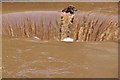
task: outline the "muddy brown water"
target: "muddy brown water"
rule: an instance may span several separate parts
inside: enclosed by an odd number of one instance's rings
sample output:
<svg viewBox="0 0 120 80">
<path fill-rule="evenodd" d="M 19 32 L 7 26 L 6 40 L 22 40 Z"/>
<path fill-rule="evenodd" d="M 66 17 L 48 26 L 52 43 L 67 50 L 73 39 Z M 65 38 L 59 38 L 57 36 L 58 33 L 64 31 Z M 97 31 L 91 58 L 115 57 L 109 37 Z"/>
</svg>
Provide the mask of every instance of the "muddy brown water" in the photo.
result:
<svg viewBox="0 0 120 80">
<path fill-rule="evenodd" d="M 10 38 L 4 38 L 3 41 L 3 77 L 16 77 L 33 78 L 31 77 L 38 78 L 42 77 L 46 78 L 50 78 L 61 77 L 59 78 L 66 77 L 76 78 L 93 77 L 117 77 L 118 66 L 117 61 L 118 61 L 117 44 L 116 42 L 79 42 L 69 43 L 63 42 L 41 41 L 34 39 L 24 39 L 14 38 L 16 39 Z"/>
<path fill-rule="evenodd" d="M 111 78 L 118 77 L 118 44 L 119 43 L 110 41 L 96 42 L 79 42 L 67 43 L 59 41 L 49 41 L 45 40 L 43 41 L 32 38 L 20 38 L 16 37 L 16 38 L 7 37 L 3 37 L 2 42 L 2 61 L 3 69 L 2 76 L 5 78 L 16 78 L 14 77 L 21 78 L 91 78 L 99 77 L 104 78 L 109 77 Z M 72 3 L 23 3 L 3 3 L 2 8 L 3 6 L 3 14 L 5 13 L 18 12 L 29 11 L 50 10 L 59 10 Z M 117 13 L 117 3 L 74 3 L 80 10 L 85 11 L 91 11 L 105 14 L 116 15 Z M 51 5 L 46 5 L 46 7 L 44 6 L 45 4 L 49 4 Z M 57 8 L 53 6 L 56 4 Z"/>
<path fill-rule="evenodd" d="M 118 14 L 118 3 L 116 2 L 3 2 L 2 5 L 2 12 L 3 14 L 6 13 L 20 12 L 27 11 L 51 11 L 55 10 L 56 11 L 60 11 L 69 5 L 74 5 L 78 10 L 82 11 L 86 11 L 95 12 L 109 14 L 116 14 L 114 15 Z"/>
</svg>

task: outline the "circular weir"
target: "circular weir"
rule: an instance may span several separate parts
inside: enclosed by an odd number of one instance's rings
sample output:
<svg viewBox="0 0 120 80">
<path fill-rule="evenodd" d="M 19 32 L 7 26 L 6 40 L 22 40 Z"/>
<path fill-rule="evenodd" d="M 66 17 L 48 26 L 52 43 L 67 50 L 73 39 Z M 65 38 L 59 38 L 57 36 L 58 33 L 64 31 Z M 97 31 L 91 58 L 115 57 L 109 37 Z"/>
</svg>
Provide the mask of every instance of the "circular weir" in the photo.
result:
<svg viewBox="0 0 120 80">
<path fill-rule="evenodd" d="M 32 12 L 22 12 L 3 14 L 2 16 L 3 22 L 2 20 L 3 29 L 2 27 L 2 32 L 3 36 L 20 37 L 26 38 L 35 37 L 39 38 L 41 40 L 52 40 L 59 41 L 63 40 L 68 37 L 74 40 L 74 41 L 78 41 L 82 42 L 87 41 L 105 41 L 109 40 L 110 41 L 114 41 L 118 40 L 118 25 L 117 16 L 113 15 L 109 15 L 97 13 L 83 12 L 76 12 L 73 14 L 61 12 L 55 11 L 34 11 Z"/>
</svg>

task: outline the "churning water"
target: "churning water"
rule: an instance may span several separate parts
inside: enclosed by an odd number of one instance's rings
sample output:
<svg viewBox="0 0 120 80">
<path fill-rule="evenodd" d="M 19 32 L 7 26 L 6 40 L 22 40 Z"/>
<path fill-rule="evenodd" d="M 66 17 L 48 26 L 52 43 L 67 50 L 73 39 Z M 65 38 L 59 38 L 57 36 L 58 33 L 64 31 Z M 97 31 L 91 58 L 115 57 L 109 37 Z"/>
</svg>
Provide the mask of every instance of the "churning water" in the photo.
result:
<svg viewBox="0 0 120 80">
<path fill-rule="evenodd" d="M 9 38 L 3 38 L 3 77 L 11 77 L 33 78 L 60 78 L 64 77 L 73 78 L 79 78 L 102 77 L 117 77 L 118 67 L 118 62 L 117 43 L 115 42 L 76 42 L 70 43 L 54 41 L 42 41 L 35 39 Z"/>
<path fill-rule="evenodd" d="M 117 20 L 117 16 L 99 14 L 97 13 L 93 13 L 79 12 L 75 14 L 75 16 L 73 24 L 72 33 L 71 37 L 76 41 L 72 43 L 60 42 L 60 30 L 59 32 L 60 26 L 60 18 L 61 13 L 56 11 L 50 11 L 46 12 L 40 11 L 36 11 L 34 12 L 23 12 L 4 14 L 2 18 L 3 18 L 3 31 L 2 29 L 3 37 L 3 77 L 11 77 L 38 78 L 43 77 L 47 78 L 51 78 L 60 77 L 58 78 L 66 77 L 77 78 L 82 77 L 80 78 L 101 77 L 118 77 L 118 61 L 117 44 L 116 42 L 108 42 L 110 41 L 115 41 L 118 39 L 117 36 L 117 28 L 118 23 Z M 84 42 L 86 41 L 97 41 L 95 42 Z M 102 42 L 97 42 L 99 41 L 104 41 Z"/>
<path fill-rule="evenodd" d="M 4 14 L 3 17 L 3 35 L 5 35 L 15 37 L 31 37 L 35 36 L 41 39 L 42 40 L 52 40 L 59 41 L 62 36 L 60 30 L 61 18 L 60 18 L 62 13 L 61 12 L 53 11 L 35 11 L 33 12 L 24 12 L 14 13 Z M 85 41 L 117 41 L 118 39 L 118 21 L 117 16 L 100 14 L 96 13 L 81 12 L 77 12 L 76 14 L 75 12 L 75 17 L 73 21 L 72 30 L 71 36 L 70 37 L 74 39 L 76 41 L 84 42 Z"/>
</svg>

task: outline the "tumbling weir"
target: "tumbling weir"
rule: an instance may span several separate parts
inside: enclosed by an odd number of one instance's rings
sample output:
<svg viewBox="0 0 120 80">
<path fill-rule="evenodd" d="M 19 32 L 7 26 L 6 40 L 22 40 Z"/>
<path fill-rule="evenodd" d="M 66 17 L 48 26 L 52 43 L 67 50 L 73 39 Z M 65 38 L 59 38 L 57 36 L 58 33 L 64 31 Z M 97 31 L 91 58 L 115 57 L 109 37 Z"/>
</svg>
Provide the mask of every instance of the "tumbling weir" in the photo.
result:
<svg viewBox="0 0 120 80">
<path fill-rule="evenodd" d="M 74 39 L 74 41 L 78 41 L 82 42 L 87 41 L 116 41 L 119 39 L 118 36 L 118 29 L 119 31 L 118 23 L 118 19 L 117 15 L 110 15 L 97 13 L 83 12 L 82 11 L 74 13 L 66 12 L 66 10 L 65 8 L 62 12 L 54 11 L 41 11 L 25 12 L 21 12 L 5 14 L 2 15 L 2 33 L 3 37 L 6 36 L 8 36 L 20 38 L 20 37 L 25 38 L 37 37 L 38 38 L 41 40 L 47 40 L 60 41 L 67 37 Z"/>
</svg>

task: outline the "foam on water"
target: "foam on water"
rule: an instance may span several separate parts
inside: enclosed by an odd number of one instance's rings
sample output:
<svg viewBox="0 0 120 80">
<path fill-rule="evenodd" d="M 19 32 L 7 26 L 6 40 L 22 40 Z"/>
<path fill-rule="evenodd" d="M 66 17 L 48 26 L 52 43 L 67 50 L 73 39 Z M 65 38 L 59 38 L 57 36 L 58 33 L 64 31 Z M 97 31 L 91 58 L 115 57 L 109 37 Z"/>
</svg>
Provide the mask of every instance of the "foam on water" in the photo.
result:
<svg viewBox="0 0 120 80">
<path fill-rule="evenodd" d="M 71 38 L 65 38 L 61 41 L 68 42 L 72 42 L 75 41 Z"/>
</svg>

